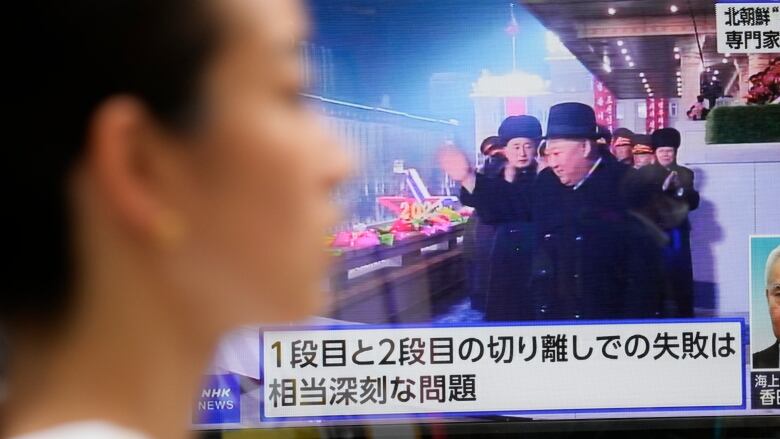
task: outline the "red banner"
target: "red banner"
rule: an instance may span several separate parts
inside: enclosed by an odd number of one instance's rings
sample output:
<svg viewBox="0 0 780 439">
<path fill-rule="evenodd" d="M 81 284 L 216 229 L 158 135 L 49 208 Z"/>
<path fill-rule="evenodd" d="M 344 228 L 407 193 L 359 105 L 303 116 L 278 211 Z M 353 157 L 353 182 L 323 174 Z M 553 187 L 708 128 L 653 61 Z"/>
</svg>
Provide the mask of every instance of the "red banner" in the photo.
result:
<svg viewBox="0 0 780 439">
<path fill-rule="evenodd" d="M 616 100 L 614 95 L 601 81 L 595 80 L 594 83 L 594 108 L 597 123 L 608 128 L 613 132 L 616 128 Z"/>
<path fill-rule="evenodd" d="M 646 131 L 649 134 L 658 129 L 664 128 L 668 126 L 668 99 L 664 98 L 647 98 L 646 103 L 647 108 Z"/>
<path fill-rule="evenodd" d="M 522 97 L 509 97 L 505 99 L 505 113 L 506 117 L 513 116 L 525 115 L 527 110 L 526 98 Z"/>
</svg>

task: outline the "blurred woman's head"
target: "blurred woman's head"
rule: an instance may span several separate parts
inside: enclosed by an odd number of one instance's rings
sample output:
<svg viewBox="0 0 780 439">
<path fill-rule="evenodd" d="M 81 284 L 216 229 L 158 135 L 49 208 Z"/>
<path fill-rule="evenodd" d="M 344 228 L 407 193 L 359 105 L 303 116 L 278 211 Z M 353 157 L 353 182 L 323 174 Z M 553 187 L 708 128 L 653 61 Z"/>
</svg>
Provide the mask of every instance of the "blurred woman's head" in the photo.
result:
<svg viewBox="0 0 780 439">
<path fill-rule="evenodd" d="M 319 309 L 322 301 L 318 289 L 326 263 L 326 253 L 317 251 L 323 235 L 337 218 L 328 194 L 345 172 L 346 161 L 340 150 L 321 134 L 313 118 L 304 108 L 299 97 L 301 82 L 296 43 L 306 33 L 306 20 L 297 1 L 85 0 L 30 10 L 30 26 L 52 33 L 45 46 L 26 50 L 14 63 L 21 76 L 35 84 L 16 103 L 21 119 L 13 154 L 31 169 L 21 180 L 9 183 L 18 189 L 14 206 L 16 273 L 1 295 L 0 319 L 15 330 L 77 320 L 87 308 L 120 313 L 123 306 L 143 305 L 186 325 L 196 324 L 216 332 L 237 324 L 299 319 Z"/>
</svg>

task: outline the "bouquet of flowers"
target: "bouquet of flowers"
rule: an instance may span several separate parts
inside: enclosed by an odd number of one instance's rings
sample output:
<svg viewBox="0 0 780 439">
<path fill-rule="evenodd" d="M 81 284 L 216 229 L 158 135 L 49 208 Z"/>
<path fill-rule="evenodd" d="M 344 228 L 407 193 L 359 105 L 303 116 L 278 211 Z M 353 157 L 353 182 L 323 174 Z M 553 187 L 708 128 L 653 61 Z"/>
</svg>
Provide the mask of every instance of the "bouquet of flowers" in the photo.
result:
<svg viewBox="0 0 780 439">
<path fill-rule="evenodd" d="M 751 85 L 747 97 L 747 104 L 766 104 L 771 103 L 780 97 L 780 57 L 773 60 L 767 68 L 762 71 L 751 76 L 749 79 Z"/>
<path fill-rule="evenodd" d="M 330 247 L 338 249 L 358 249 L 382 245 L 391 246 L 396 242 L 412 236 L 422 235 L 429 236 L 442 232 L 448 232 L 453 226 L 467 222 L 471 212 L 470 208 L 457 211 L 450 207 L 443 206 L 439 203 L 405 203 L 401 204 L 401 211 L 397 219 L 388 225 L 376 227 L 359 227 L 355 230 L 339 232 L 329 240 Z"/>
</svg>

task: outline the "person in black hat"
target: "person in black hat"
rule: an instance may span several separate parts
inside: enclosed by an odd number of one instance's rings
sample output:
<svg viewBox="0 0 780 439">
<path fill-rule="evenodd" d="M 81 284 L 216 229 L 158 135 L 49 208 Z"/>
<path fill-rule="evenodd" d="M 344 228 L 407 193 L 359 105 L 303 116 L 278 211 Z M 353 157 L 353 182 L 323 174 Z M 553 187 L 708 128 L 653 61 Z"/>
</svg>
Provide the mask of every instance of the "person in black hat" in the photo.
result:
<svg viewBox="0 0 780 439">
<path fill-rule="evenodd" d="M 658 293 L 663 288 L 654 281 L 643 277 L 647 250 L 637 245 L 626 207 L 620 195 L 620 184 L 628 168 L 616 161 L 604 161 L 596 142 L 600 135 L 592 107 L 579 103 L 562 103 L 550 108 L 546 140 L 546 156 L 550 167 L 539 174 L 534 189 L 532 204 L 532 217 L 535 230 L 535 239 L 530 291 L 539 305 L 537 317 L 541 319 L 611 319 L 656 317 L 660 315 Z"/>
<path fill-rule="evenodd" d="M 496 177 L 476 173 L 468 169 L 468 161 L 461 151 L 448 150 L 440 152 L 440 163 L 450 177 L 462 183 L 461 201 L 476 208 L 480 213 L 480 220 L 496 227 L 495 242 L 491 256 L 491 270 L 485 317 L 488 321 L 510 321 L 533 319 L 535 304 L 529 301 L 524 287 L 529 277 L 531 254 L 530 194 L 536 175 L 536 162 L 537 148 L 542 137 L 542 130 L 539 121 L 534 116 L 509 116 L 502 123 L 498 131 L 501 142 L 506 144 L 503 150 L 506 163 L 501 173 Z"/>
<path fill-rule="evenodd" d="M 667 230 L 670 240 L 665 250 L 665 257 L 667 268 L 671 277 L 675 303 L 679 317 L 692 317 L 694 312 L 693 305 L 693 280 L 690 238 L 690 223 L 686 216 L 680 224 Z M 664 128 L 655 131 L 652 135 L 652 143 L 657 160 L 657 166 L 664 170 L 666 177 L 663 185 L 665 189 L 676 197 L 685 201 L 689 212 L 699 207 L 700 197 L 694 186 L 694 173 L 688 168 L 679 165 L 676 160 L 681 141 L 681 137 L 679 131 L 673 128 Z"/>
</svg>

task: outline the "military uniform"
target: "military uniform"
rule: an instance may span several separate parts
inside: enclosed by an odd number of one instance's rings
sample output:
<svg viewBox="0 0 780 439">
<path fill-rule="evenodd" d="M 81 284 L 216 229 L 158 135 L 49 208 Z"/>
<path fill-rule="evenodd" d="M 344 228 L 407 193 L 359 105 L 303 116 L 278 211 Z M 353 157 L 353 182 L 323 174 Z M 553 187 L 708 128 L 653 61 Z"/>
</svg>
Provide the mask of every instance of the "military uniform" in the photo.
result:
<svg viewBox="0 0 780 439">
<path fill-rule="evenodd" d="M 618 128 L 613 135 L 613 146 L 628 146 L 633 148 L 633 137 L 635 134 L 630 130 L 626 128 Z M 619 161 L 622 163 L 630 167 L 633 167 L 633 157 L 629 156 Z"/>
</svg>

